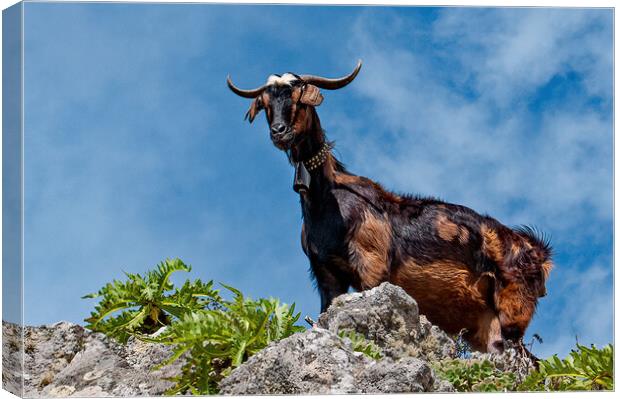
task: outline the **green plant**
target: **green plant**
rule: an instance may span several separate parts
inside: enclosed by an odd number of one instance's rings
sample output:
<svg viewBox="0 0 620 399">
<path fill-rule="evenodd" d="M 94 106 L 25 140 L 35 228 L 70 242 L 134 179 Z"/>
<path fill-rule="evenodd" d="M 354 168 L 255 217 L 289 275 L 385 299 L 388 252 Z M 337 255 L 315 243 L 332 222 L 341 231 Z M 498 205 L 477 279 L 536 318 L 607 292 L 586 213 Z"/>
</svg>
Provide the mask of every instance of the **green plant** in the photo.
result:
<svg viewBox="0 0 620 399">
<path fill-rule="evenodd" d="M 455 343 L 456 349 L 456 358 L 467 359 L 471 356 L 472 349 L 470 345 L 465 338 L 466 332 L 467 334 L 467 329 L 461 329 L 458 334 L 452 337 Z"/>
<path fill-rule="evenodd" d="M 561 360 L 556 354 L 548 359 L 539 362 L 539 370 L 532 372 L 518 388 L 522 391 L 561 391 L 584 390 L 613 390 L 613 345 L 609 344 L 601 349 L 596 348 L 593 344 L 590 348 L 577 343 L 577 350 L 573 349 L 567 358 Z"/>
<path fill-rule="evenodd" d="M 514 389 L 516 379 L 513 373 L 497 370 L 493 364 L 487 360 L 482 361 L 474 360 L 455 359 L 451 360 L 445 360 L 432 365 L 438 375 L 443 379 L 449 381 L 458 392 L 482 392 L 509 391 Z"/>
<path fill-rule="evenodd" d="M 179 259 L 167 259 L 156 266 L 156 270 L 148 271 L 144 277 L 139 274 L 126 273 L 127 281 L 114 280 L 107 284 L 96 293 L 86 295 L 82 298 L 101 298 L 90 317 L 84 320 L 88 323 L 86 327 L 94 331 L 105 333 L 123 343 L 132 335 L 153 333 L 163 326 L 171 324 L 173 318 L 180 318 L 186 313 L 202 309 L 219 304 L 222 300 L 217 291 L 213 289 L 213 282 L 204 283 L 200 280 L 188 281 L 179 289 L 174 288 L 169 280 L 172 273 L 179 271 L 191 272 L 191 267 L 186 265 Z"/>
<path fill-rule="evenodd" d="M 103 333 L 125 343 L 131 335 L 145 341 L 174 346 L 173 355 L 158 367 L 178 361 L 183 361 L 181 374 L 173 378 L 175 385 L 168 393 L 214 394 L 218 392 L 218 383 L 236 367 L 274 340 L 278 340 L 305 329 L 295 324 L 300 317 L 300 313 L 295 314 L 295 305 L 288 306 L 273 298 L 253 300 L 245 297 L 235 288 L 222 284 L 232 295 L 232 300 L 225 300 L 213 286 L 213 282 L 203 283 L 199 280 L 187 281 L 179 288 L 175 288 L 168 279 L 174 271 L 191 271 L 190 267 L 178 259 L 161 262 L 154 271 L 148 271 L 144 277 L 137 274 L 127 274 L 128 281 L 115 280 L 102 288 L 98 293 L 85 296 L 85 298 L 102 298 L 87 320 L 89 329 Z M 168 326 L 156 336 L 150 335 L 164 326 Z"/>
<path fill-rule="evenodd" d="M 338 332 L 338 336 L 342 338 L 346 338 L 351 341 L 353 350 L 361 353 L 372 359 L 379 360 L 382 356 L 381 351 L 377 345 L 373 342 L 365 338 L 365 336 L 353 330 L 347 329 L 343 329 Z"/>
<path fill-rule="evenodd" d="M 233 301 L 222 301 L 220 309 L 199 311 L 186 314 L 177 322 L 173 323 L 164 334 L 149 340 L 175 346 L 174 354 L 167 363 L 173 362 L 184 354 L 188 355 L 181 375 L 174 378 L 176 385 L 168 394 L 188 392 L 195 394 L 210 394 L 218 392 L 217 383 L 234 369 L 254 354 L 267 346 L 269 342 L 287 337 L 296 332 L 304 331 L 303 327 L 294 325 L 301 314 L 294 314 L 294 305 L 290 307 L 273 298 L 254 300 L 244 297 L 241 292 L 229 286 L 224 286 L 234 294 Z"/>
</svg>

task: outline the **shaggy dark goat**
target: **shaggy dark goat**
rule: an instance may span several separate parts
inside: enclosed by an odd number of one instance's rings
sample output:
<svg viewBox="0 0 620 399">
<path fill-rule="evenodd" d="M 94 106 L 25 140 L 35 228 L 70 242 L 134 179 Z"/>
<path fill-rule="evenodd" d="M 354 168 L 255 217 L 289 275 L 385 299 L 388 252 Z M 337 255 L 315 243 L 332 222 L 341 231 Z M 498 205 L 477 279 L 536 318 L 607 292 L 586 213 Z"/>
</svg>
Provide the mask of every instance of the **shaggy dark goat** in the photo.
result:
<svg viewBox="0 0 620 399">
<path fill-rule="evenodd" d="M 234 86 L 229 77 L 228 85 L 237 95 L 254 99 L 245 117 L 251 122 L 261 110 L 265 110 L 272 141 L 277 148 L 286 152 L 295 170 L 294 188 L 300 195 L 304 223 L 301 232 L 302 247 L 309 259 L 321 300 L 321 311 L 325 311 L 335 297 L 346 292 L 351 287 L 360 290 L 372 288 L 385 281 L 401 286 L 418 302 L 421 311 L 432 322 L 449 333 L 456 334 L 463 329 L 467 331 L 465 337 L 476 350 L 497 352 L 503 349 L 505 339 L 520 342 L 535 311 L 538 298 L 545 295 L 545 282 L 552 267 L 550 243 L 528 227 L 510 229 L 491 217 L 481 215 L 464 206 L 447 203 L 431 198 L 394 194 L 368 178 L 350 174 L 331 152 L 332 145 L 326 138 L 315 108 L 324 100 L 319 89 L 335 90 L 344 87 L 355 78 L 361 67 L 360 61 L 351 75 L 338 79 L 293 74 L 271 75 L 265 85 L 253 90 L 242 90 Z"/>
</svg>

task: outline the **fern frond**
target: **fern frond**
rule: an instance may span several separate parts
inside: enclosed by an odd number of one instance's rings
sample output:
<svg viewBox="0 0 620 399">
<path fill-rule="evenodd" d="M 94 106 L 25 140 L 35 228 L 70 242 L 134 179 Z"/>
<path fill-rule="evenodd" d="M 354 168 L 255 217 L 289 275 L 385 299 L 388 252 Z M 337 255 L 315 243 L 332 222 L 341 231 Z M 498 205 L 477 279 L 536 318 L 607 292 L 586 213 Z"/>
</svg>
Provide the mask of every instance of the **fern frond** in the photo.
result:
<svg viewBox="0 0 620 399">
<path fill-rule="evenodd" d="M 232 301 L 224 300 L 212 281 L 188 280 L 178 289 L 170 281 L 171 274 L 178 271 L 190 272 L 191 268 L 178 259 L 167 259 L 145 274 L 125 273 L 126 281 L 113 280 L 95 293 L 84 295 L 90 299 L 99 298 L 99 302 L 87 320 L 87 328 L 101 332 L 125 344 L 131 335 L 147 342 L 153 342 L 174 346 L 173 353 L 158 368 L 182 360 L 181 374 L 171 379 L 176 385 L 166 394 L 214 394 L 218 392 L 218 383 L 236 367 L 274 340 L 284 338 L 296 332 L 303 331 L 303 327 L 295 325 L 301 314 L 294 312 L 295 307 L 282 304 L 275 298 L 253 300 L 244 296 L 240 290 L 225 284 L 221 285 L 233 294 Z M 165 325 L 166 329 L 157 336 L 149 335 Z"/>
</svg>

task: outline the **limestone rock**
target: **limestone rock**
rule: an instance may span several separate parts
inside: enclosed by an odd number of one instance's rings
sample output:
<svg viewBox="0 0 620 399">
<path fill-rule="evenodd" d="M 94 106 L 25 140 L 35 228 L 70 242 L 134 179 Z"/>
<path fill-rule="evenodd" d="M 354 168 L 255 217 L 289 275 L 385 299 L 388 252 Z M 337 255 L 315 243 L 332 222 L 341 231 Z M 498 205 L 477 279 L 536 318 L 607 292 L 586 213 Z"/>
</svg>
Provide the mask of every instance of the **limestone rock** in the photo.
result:
<svg viewBox="0 0 620 399">
<path fill-rule="evenodd" d="M 494 366 L 497 369 L 504 372 L 511 372 L 515 375 L 517 382 L 522 382 L 529 373 L 535 369 L 534 361 L 517 346 L 512 347 L 507 347 L 502 354 L 495 354 L 475 352 L 471 353 L 470 358 L 474 360 L 489 360 Z"/>
<path fill-rule="evenodd" d="M 400 287 L 388 283 L 384 283 L 373 289 L 361 292 L 342 295 L 336 298 L 328 310 L 319 317 L 318 325 L 333 332 L 337 332 L 344 329 L 355 330 L 374 342 L 381 348 L 384 355 L 396 359 L 404 357 L 414 357 L 429 361 L 454 357 L 456 353 L 456 347 L 454 341 L 444 332 L 437 327 L 432 325 L 424 316 L 419 315 L 417 303 Z"/>
<path fill-rule="evenodd" d="M 434 373 L 427 363 L 413 358 L 394 360 L 388 358 L 376 361 L 352 350 L 349 342 L 341 339 L 333 332 L 319 328 L 314 328 L 305 332 L 297 334 L 270 345 L 235 370 L 220 383 L 221 393 L 234 395 L 249 394 L 311 394 L 417 392 L 430 391 L 435 381 Z"/>
<path fill-rule="evenodd" d="M 232 372 L 219 386 L 224 394 L 296 394 L 357 393 L 394 393 L 444 391 L 453 391 L 451 384 L 436 378 L 428 362 L 456 356 L 455 342 L 425 318 L 419 315 L 417 303 L 402 288 L 385 283 L 371 290 L 339 296 L 325 313 L 320 316 L 317 325 L 313 329 L 272 344 Z M 363 335 L 379 347 L 383 356 L 380 360 L 373 360 L 360 353 L 354 352 L 349 339 L 342 339 L 336 334 L 343 330 L 353 330 Z"/>
<path fill-rule="evenodd" d="M 163 345 L 147 343 L 131 338 L 126 345 L 121 345 L 101 334 L 91 332 L 78 325 L 66 322 L 61 322 L 46 326 L 24 328 L 24 384 L 22 393 L 20 376 L 10 359 L 19 359 L 19 345 L 12 341 L 19 342 L 20 327 L 14 324 L 3 322 L 3 331 L 5 342 L 3 349 L 3 386 L 13 392 L 28 397 L 50 396 L 55 397 L 78 396 L 136 396 L 145 395 L 152 396 L 161 395 L 173 384 L 163 378 L 177 375 L 180 371 L 180 364 L 173 364 L 156 371 L 152 369 L 169 356 L 172 349 Z"/>
<path fill-rule="evenodd" d="M 271 344 L 234 370 L 219 384 L 222 394 L 306 394 L 361 393 L 453 392 L 453 385 L 436 377 L 430 365 L 435 361 L 456 358 L 456 345 L 450 337 L 419 314 L 417 303 L 399 287 L 385 283 L 371 290 L 343 295 L 335 299 L 331 307 L 321 315 L 316 327 Z M 172 347 L 130 339 L 126 345 L 121 345 L 101 334 L 91 332 L 78 325 L 66 322 L 23 329 L 23 386 L 21 368 L 22 328 L 14 324 L 3 322 L 3 388 L 20 395 L 28 397 L 158 396 L 174 385 L 165 378 L 180 375 L 182 359 L 158 370 L 153 369 L 171 355 Z M 519 380 L 528 373 L 533 365 L 517 348 L 510 348 L 500 355 L 471 353 L 470 358 L 491 361 L 498 370 L 514 372 Z M 355 351 L 350 340 L 337 336 L 341 330 L 354 330 L 376 344 L 383 356 L 377 360 Z"/>
</svg>

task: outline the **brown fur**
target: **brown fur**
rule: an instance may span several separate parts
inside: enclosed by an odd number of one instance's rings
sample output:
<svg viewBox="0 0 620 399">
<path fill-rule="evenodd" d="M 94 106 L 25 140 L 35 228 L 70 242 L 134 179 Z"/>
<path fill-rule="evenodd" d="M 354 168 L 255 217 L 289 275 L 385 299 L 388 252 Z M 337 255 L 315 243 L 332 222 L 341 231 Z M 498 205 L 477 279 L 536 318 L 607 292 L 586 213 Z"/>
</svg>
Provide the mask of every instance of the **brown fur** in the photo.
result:
<svg viewBox="0 0 620 399">
<path fill-rule="evenodd" d="M 395 204 L 400 204 L 403 200 L 401 196 L 395 194 L 385 190 L 382 186 L 375 182 L 367 178 L 343 173 L 336 172 L 332 172 L 334 177 L 333 180 L 335 184 L 349 186 L 370 186 L 374 188 L 376 192 L 380 194 L 382 200 Z M 330 158 L 334 158 L 330 156 Z"/>
<path fill-rule="evenodd" d="M 545 280 L 548 279 L 550 273 L 553 267 L 553 265 L 552 261 L 548 261 L 550 260 L 546 261 L 542 264 L 542 268 Z"/>
<path fill-rule="evenodd" d="M 355 185 L 360 184 L 361 181 L 359 176 L 357 176 L 341 173 L 336 173 L 334 176 L 334 181 L 338 184 L 351 185 Z"/>
<path fill-rule="evenodd" d="M 460 226 L 459 229 L 458 238 L 460 243 L 463 244 L 467 244 L 469 240 L 469 232 L 466 227 Z"/>
<path fill-rule="evenodd" d="M 481 336 L 485 334 L 478 323 L 490 307 L 487 302 L 489 286 L 486 275 L 482 280 L 473 273 L 465 264 L 449 261 L 438 261 L 424 266 L 409 261 L 399 267 L 390 278 L 390 282 L 400 286 L 418 302 L 420 313 L 425 314 L 432 323 L 441 325 L 444 330 L 451 334 L 458 334 L 463 327 L 467 329 L 470 342 L 478 347 L 484 347 L 486 342 L 473 342 L 476 336 Z"/>
<path fill-rule="evenodd" d="M 308 114 L 310 110 L 306 107 L 298 107 L 295 113 L 295 117 L 293 120 L 293 130 L 296 132 L 302 132 L 309 129 L 312 123 L 312 118 L 310 118 Z"/>
<path fill-rule="evenodd" d="M 296 87 L 292 89 L 291 97 L 292 101 L 291 114 L 291 120 L 295 121 L 296 120 L 298 119 L 297 114 L 298 108 L 299 110 L 298 101 L 301 95 L 301 88 L 297 87 Z"/>
<path fill-rule="evenodd" d="M 251 103 L 250 107 L 246 113 L 246 119 L 248 119 L 250 123 L 253 122 L 256 116 L 260 111 L 262 104 L 261 106 L 261 101 L 260 97 L 258 98 L 257 98 Z"/>
<path fill-rule="evenodd" d="M 472 346 L 472 349 L 484 352 L 490 352 L 498 350 L 503 343 L 502 340 L 501 325 L 498 315 L 491 309 L 487 309 L 481 313 L 477 324 L 478 329 L 474 335 L 469 337 L 469 341 Z"/>
<path fill-rule="evenodd" d="M 263 93 L 261 97 L 260 97 L 262 104 L 262 105 L 265 110 L 266 115 L 268 119 L 272 119 L 272 112 L 270 104 L 270 97 L 267 93 Z"/>
<path fill-rule="evenodd" d="M 388 275 L 389 254 L 389 250 L 391 243 L 392 232 L 389 224 L 385 219 L 373 215 L 370 211 L 366 210 L 363 215 L 363 220 L 358 229 L 354 233 L 349 242 L 350 259 L 354 263 L 354 267 L 357 271 L 359 276 L 358 289 L 367 289 L 378 285 L 387 279 Z"/>
<path fill-rule="evenodd" d="M 499 264 L 501 264 L 503 260 L 503 246 L 500 240 L 496 231 L 485 224 L 481 224 L 481 232 L 483 239 L 483 245 L 482 249 L 484 254 L 491 259 Z"/>
<path fill-rule="evenodd" d="M 468 208 L 434 199 L 393 193 L 368 178 L 350 174 L 330 152 L 320 168 L 313 169 L 310 189 L 301 195 L 304 223 L 302 227 L 302 246 L 309 259 L 321 300 L 321 311 L 325 311 L 335 297 L 346 292 L 351 286 L 359 290 L 371 288 L 385 281 L 400 285 L 418 302 L 421 313 L 447 332 L 457 334 L 464 328 L 468 331 L 466 337 L 475 349 L 486 351 L 499 350 L 495 345 L 503 338 L 517 341 L 521 339 L 535 311 L 538 297 L 545 294 L 545 283 L 552 268 L 550 244 L 528 227 L 511 229 L 489 217 L 480 215 Z M 291 90 L 266 89 L 276 96 L 291 95 L 291 109 L 283 110 L 281 96 L 270 105 L 269 95 L 265 92 L 254 101 L 247 114 L 251 122 L 261 109 L 265 108 L 268 122 L 286 120 L 295 135 L 289 148 L 274 140 L 277 147 L 287 151 L 291 163 L 305 162 L 323 149 L 326 139 L 314 106 L 320 103 L 318 95 L 303 102 L 300 86 L 293 85 Z"/>
<path fill-rule="evenodd" d="M 513 332 L 508 334 L 522 335 L 526 330 L 535 311 L 536 305 L 536 298 L 527 292 L 522 284 L 512 282 L 496 291 L 495 302 L 496 308 L 499 314 L 499 319 L 504 330 Z"/>
<path fill-rule="evenodd" d="M 446 241 L 450 241 L 454 239 L 459 233 L 459 226 L 448 220 L 447 216 L 440 214 L 436 220 L 436 227 L 438 234 L 442 239 Z"/>
</svg>

